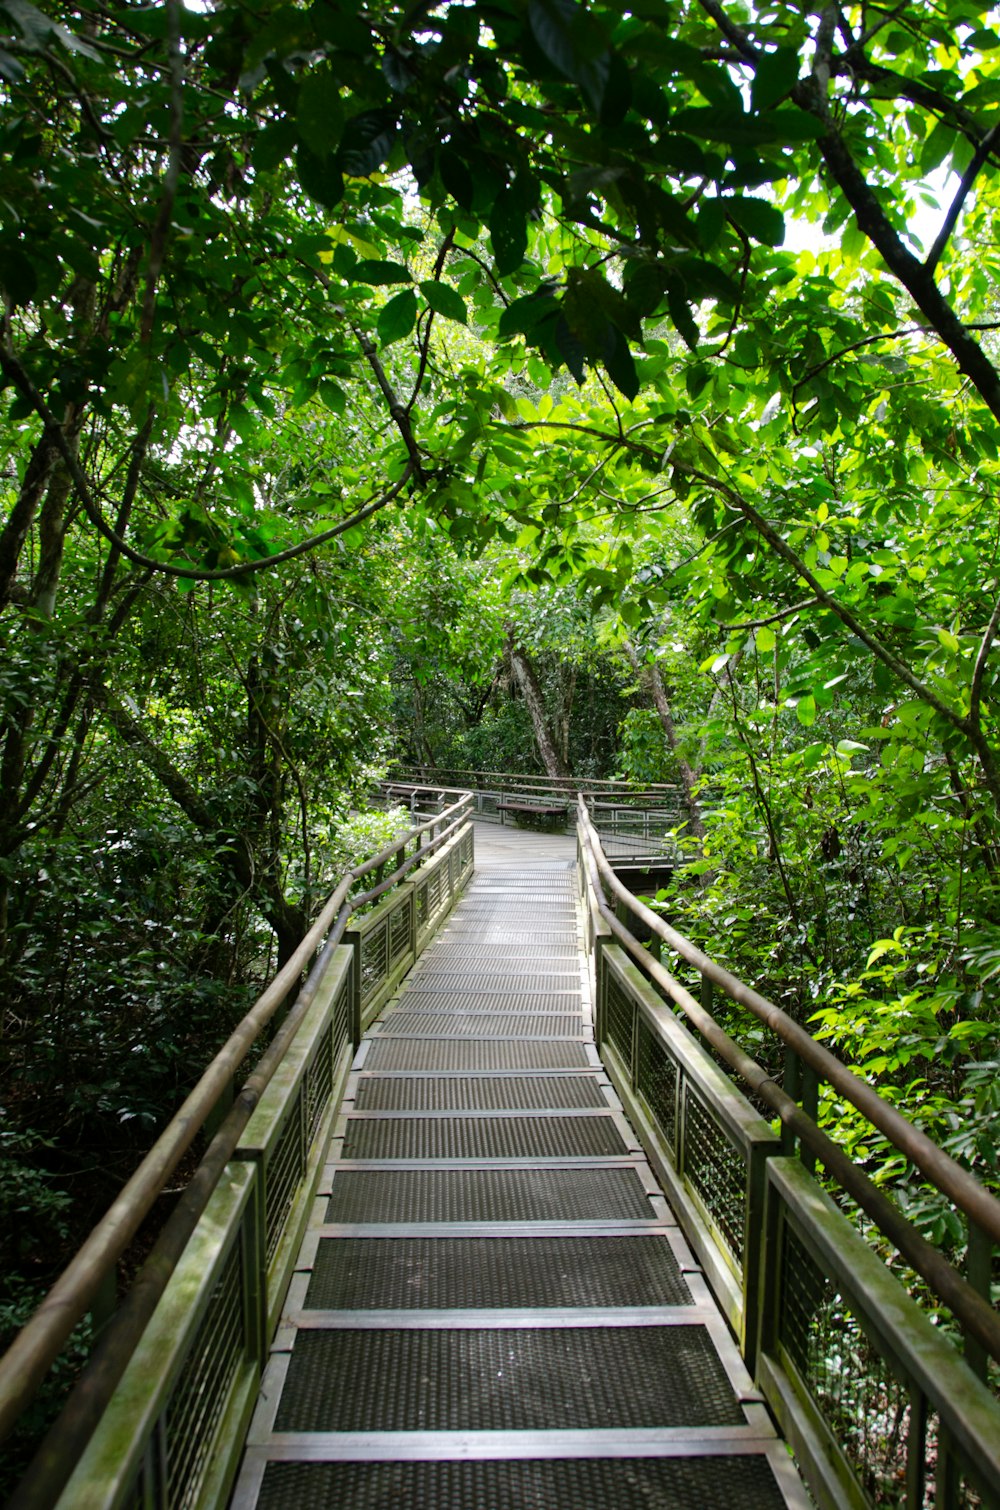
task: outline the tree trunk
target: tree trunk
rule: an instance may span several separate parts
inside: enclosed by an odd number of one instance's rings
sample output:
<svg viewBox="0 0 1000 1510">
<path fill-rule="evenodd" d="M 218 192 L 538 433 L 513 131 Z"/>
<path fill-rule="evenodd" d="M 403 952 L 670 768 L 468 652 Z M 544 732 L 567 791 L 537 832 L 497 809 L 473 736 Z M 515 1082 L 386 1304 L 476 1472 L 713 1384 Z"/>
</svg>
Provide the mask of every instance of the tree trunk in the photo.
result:
<svg viewBox="0 0 1000 1510">
<path fill-rule="evenodd" d="M 630 643 L 626 648 L 630 660 L 638 676 L 645 681 L 650 693 L 670 750 L 676 760 L 681 781 L 690 832 L 701 842 L 706 838 L 706 831 L 695 790 L 700 774 L 689 762 L 680 749 L 669 700 L 658 666 L 654 663 L 642 664 Z"/>
<path fill-rule="evenodd" d="M 105 712 L 113 728 L 154 775 L 196 828 L 217 846 L 216 852 L 241 890 L 253 897 L 275 932 L 278 945 L 279 967 L 290 955 L 305 934 L 307 925 L 302 909 L 287 902 L 274 873 L 268 874 L 257 863 L 246 834 L 221 833 L 219 824 L 194 787 L 143 729 L 139 723 L 106 689 L 101 697 Z M 218 845 L 220 837 L 229 842 Z"/>
<path fill-rule="evenodd" d="M 512 627 L 508 625 L 507 640 L 507 653 L 513 674 L 525 700 L 531 719 L 537 746 L 547 775 L 566 779 L 572 775 L 568 762 L 561 755 L 548 718 L 544 697 L 533 665 L 529 656 L 514 640 Z"/>
<path fill-rule="evenodd" d="M 34 448 L 25 470 L 17 500 L 0 534 L 0 611 L 10 601 L 13 594 L 22 549 L 33 524 L 50 477 L 57 453 L 48 436 L 44 434 Z"/>
</svg>

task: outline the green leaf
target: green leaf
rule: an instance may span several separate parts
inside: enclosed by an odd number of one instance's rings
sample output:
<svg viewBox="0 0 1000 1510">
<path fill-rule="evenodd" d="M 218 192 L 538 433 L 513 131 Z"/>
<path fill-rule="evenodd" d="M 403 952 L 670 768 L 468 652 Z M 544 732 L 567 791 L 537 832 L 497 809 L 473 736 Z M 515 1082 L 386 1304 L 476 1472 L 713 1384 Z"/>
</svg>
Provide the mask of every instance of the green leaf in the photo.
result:
<svg viewBox="0 0 1000 1510">
<path fill-rule="evenodd" d="M 820 139 L 824 129 L 820 121 L 797 107 L 789 106 L 757 116 L 731 110 L 703 107 L 681 110 L 671 121 L 676 131 L 689 133 L 702 139 L 721 143 L 733 147 L 745 147 L 777 143 L 790 145 Z"/>
<path fill-rule="evenodd" d="M 466 162 L 454 148 L 449 146 L 441 149 L 438 159 L 438 170 L 445 189 L 462 209 L 471 211 L 475 198 L 475 185 L 473 177 Z"/>
<path fill-rule="evenodd" d="M 335 208 L 344 197 L 344 181 L 341 172 L 332 159 L 324 160 L 318 157 L 304 144 L 300 144 L 296 153 L 296 159 L 299 182 L 307 194 L 327 209 Z"/>
<path fill-rule="evenodd" d="M 954 128 L 940 120 L 924 141 L 920 154 L 920 169 L 923 174 L 933 173 L 946 159 L 954 149 L 956 141 L 956 133 Z"/>
<path fill-rule="evenodd" d="M 667 291 L 668 306 L 673 323 L 690 350 L 696 350 L 700 339 L 700 333 L 690 307 L 680 288 L 672 282 Z"/>
<path fill-rule="evenodd" d="M 755 198 L 734 196 L 723 199 L 727 214 L 751 238 L 768 245 L 779 246 L 783 243 L 785 235 L 785 223 L 781 211 L 771 204 Z"/>
<path fill-rule="evenodd" d="M 350 0 L 346 5 L 335 0 L 315 0 L 309 10 L 309 18 L 318 35 L 342 52 L 364 55 L 372 51 L 372 35 L 370 29 L 357 14 L 358 7 Z"/>
<path fill-rule="evenodd" d="M 31 302 L 37 290 L 38 282 L 35 264 L 19 246 L 8 243 L 0 247 L 0 285 L 15 304 L 26 305 Z"/>
<path fill-rule="evenodd" d="M 390 86 L 396 93 L 405 93 L 415 81 L 417 76 L 408 59 L 402 52 L 389 45 L 385 50 L 382 60 L 382 72 Z"/>
<path fill-rule="evenodd" d="M 353 267 L 351 276 L 354 280 L 377 286 L 396 284 L 406 284 L 412 281 L 408 269 L 402 264 L 386 260 L 376 259 L 362 259 Z"/>
<path fill-rule="evenodd" d="M 811 694 L 798 699 L 795 710 L 798 721 L 805 727 L 812 727 L 816 719 L 816 700 Z"/>
<path fill-rule="evenodd" d="M 251 152 L 252 160 L 255 171 L 262 172 L 274 170 L 292 154 L 298 138 L 294 122 L 285 119 L 260 129 L 253 139 Z"/>
<path fill-rule="evenodd" d="M 380 312 L 377 323 L 378 336 L 382 345 L 387 346 L 409 335 L 416 322 L 418 302 L 415 290 L 405 289 L 389 301 Z"/>
<path fill-rule="evenodd" d="M 755 642 L 758 652 L 765 653 L 773 651 L 776 643 L 776 636 L 774 630 L 769 626 L 759 626 L 755 632 Z"/>
<path fill-rule="evenodd" d="M 601 112 L 610 72 L 610 55 L 603 30 L 593 17 L 575 0 L 530 0 L 528 11 L 529 25 L 537 43 L 550 62 L 562 73 L 578 85 L 587 103 L 595 115 Z"/>
<path fill-rule="evenodd" d="M 397 135 L 397 117 L 386 110 L 370 110 L 353 117 L 345 124 L 339 155 L 340 165 L 344 173 L 353 177 L 367 177 L 381 168 L 391 152 Z"/>
<path fill-rule="evenodd" d="M 541 291 L 527 295 L 513 301 L 502 313 L 497 328 L 497 333 L 500 340 L 507 339 L 516 334 L 527 334 L 543 320 L 556 317 L 559 308 L 552 289 L 546 288 Z"/>
<path fill-rule="evenodd" d="M 429 306 L 437 313 L 462 324 L 467 324 L 467 312 L 465 303 L 460 294 L 450 286 L 434 280 L 424 280 L 419 286 Z"/>
<path fill-rule="evenodd" d="M 326 379 L 319 382 L 317 392 L 320 399 L 328 409 L 337 414 L 341 414 L 345 412 L 347 405 L 347 398 L 343 389 L 334 381 Z"/>
<path fill-rule="evenodd" d="M 640 385 L 634 361 L 625 336 L 616 326 L 609 326 L 609 332 L 604 351 L 604 364 L 614 384 L 624 396 L 633 401 L 639 393 Z"/>
<path fill-rule="evenodd" d="M 780 47 L 774 52 L 760 55 L 754 67 L 754 77 L 751 89 L 751 104 L 754 111 L 767 110 L 786 96 L 794 86 L 799 76 L 799 58 L 797 49 L 793 47 Z"/>
<path fill-rule="evenodd" d="M 324 160 L 338 146 L 344 118 L 337 81 L 328 66 L 305 75 L 299 90 L 296 120 L 299 136 L 309 150 L 319 158 Z"/>
<path fill-rule="evenodd" d="M 526 215 L 519 196 L 514 192 L 513 187 L 507 187 L 496 199 L 489 220 L 489 229 L 497 273 L 502 277 L 514 272 L 522 265 L 527 247 L 527 224 Z"/>
</svg>

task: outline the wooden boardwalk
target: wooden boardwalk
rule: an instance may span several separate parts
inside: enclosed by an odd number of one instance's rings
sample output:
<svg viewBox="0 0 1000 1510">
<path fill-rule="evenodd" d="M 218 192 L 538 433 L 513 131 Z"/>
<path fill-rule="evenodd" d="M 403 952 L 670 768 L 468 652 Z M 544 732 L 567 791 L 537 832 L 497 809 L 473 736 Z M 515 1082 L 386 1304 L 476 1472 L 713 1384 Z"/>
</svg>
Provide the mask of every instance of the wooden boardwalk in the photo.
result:
<svg viewBox="0 0 1000 1510">
<path fill-rule="evenodd" d="M 372 1510 L 376 1506 L 498 1510 L 675 1510 L 733 1505 L 748 1510 L 806 1504 L 797 1476 L 605 1075 L 593 1044 L 591 1003 L 582 947 L 572 839 L 480 827 L 476 835 L 476 875 L 448 921 L 359 1049 L 317 1203 L 267 1369 L 233 1503 L 240 1510 Z"/>
</svg>

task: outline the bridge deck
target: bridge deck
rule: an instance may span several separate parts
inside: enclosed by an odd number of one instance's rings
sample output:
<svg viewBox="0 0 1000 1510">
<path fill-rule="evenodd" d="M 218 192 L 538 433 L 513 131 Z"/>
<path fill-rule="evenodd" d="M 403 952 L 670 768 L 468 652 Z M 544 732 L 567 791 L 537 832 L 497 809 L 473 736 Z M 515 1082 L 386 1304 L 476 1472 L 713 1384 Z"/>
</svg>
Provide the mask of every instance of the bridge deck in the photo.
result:
<svg viewBox="0 0 1000 1510">
<path fill-rule="evenodd" d="M 441 933 L 362 1044 L 262 1390 L 234 1500 L 239 1510 L 354 1510 L 404 1506 L 538 1510 L 594 1506 L 627 1510 L 735 1505 L 748 1510 L 805 1504 L 799 1482 L 596 1055 L 572 864 L 573 841 L 544 835 L 478 831 L 476 876 Z"/>
</svg>

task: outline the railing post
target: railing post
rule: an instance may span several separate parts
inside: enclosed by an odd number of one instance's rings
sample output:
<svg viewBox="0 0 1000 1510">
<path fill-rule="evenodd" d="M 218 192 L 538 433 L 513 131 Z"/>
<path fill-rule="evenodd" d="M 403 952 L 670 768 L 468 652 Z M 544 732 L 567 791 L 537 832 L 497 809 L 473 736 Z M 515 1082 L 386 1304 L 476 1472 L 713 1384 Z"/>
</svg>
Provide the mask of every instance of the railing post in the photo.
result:
<svg viewBox="0 0 1000 1510">
<path fill-rule="evenodd" d="M 783 1088 L 791 1099 L 800 1104 L 802 1091 L 801 1060 L 796 1050 L 790 1045 L 786 1045 L 784 1052 L 784 1073 Z M 782 1153 L 791 1157 L 796 1153 L 798 1141 L 795 1132 L 784 1122 L 781 1129 Z"/>
<path fill-rule="evenodd" d="M 89 1311 L 94 1338 L 97 1338 L 118 1307 L 118 1285 L 117 1266 L 112 1266 L 102 1274 Z"/>
<path fill-rule="evenodd" d="M 968 1222 L 968 1235 L 966 1259 L 966 1278 L 969 1284 L 991 1304 L 993 1241 L 971 1217 Z M 966 1332 L 964 1338 L 964 1355 L 969 1368 L 984 1381 L 988 1379 L 988 1354 L 982 1344 Z"/>
<path fill-rule="evenodd" d="M 819 1082 L 818 1072 L 810 1065 L 804 1063 L 801 1067 L 801 1103 L 803 1111 L 814 1123 L 818 1121 Z M 800 1148 L 800 1158 L 807 1171 L 812 1174 L 816 1171 L 816 1156 L 805 1148 Z"/>
</svg>

